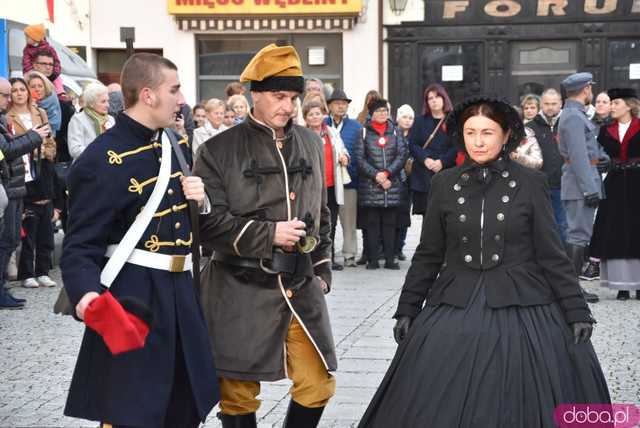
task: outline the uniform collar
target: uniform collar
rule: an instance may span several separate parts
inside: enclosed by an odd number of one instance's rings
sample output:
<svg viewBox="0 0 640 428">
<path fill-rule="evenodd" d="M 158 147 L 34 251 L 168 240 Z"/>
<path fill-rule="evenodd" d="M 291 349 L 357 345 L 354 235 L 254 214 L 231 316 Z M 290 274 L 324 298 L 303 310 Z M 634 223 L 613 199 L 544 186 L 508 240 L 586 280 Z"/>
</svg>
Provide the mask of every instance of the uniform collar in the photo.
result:
<svg viewBox="0 0 640 428">
<path fill-rule="evenodd" d="M 270 136 L 275 140 L 277 135 L 275 129 L 271 128 L 266 124 L 258 120 L 253 114 L 253 109 L 248 113 L 246 121 L 252 128 L 257 129 L 268 134 Z M 284 128 L 284 139 L 286 139 L 290 136 L 293 125 L 293 121 L 291 118 L 287 123 Z"/>
<path fill-rule="evenodd" d="M 462 185 L 468 185 L 475 181 L 482 183 L 488 183 L 487 174 L 491 175 L 495 173 L 504 177 L 504 173 L 508 168 L 509 163 L 507 157 L 503 155 L 497 159 L 487 164 L 479 164 L 472 161 L 467 157 L 461 167 L 460 171 L 459 180 L 458 182 Z"/>
<path fill-rule="evenodd" d="M 571 99 L 567 99 L 565 102 L 564 109 L 570 108 L 575 109 L 577 109 L 586 114 L 585 109 L 585 105 L 577 101 Z"/>
<path fill-rule="evenodd" d="M 121 124 L 126 127 L 137 137 L 145 141 L 151 141 L 156 133 L 156 131 L 149 128 L 137 121 L 132 118 L 124 112 L 120 112 L 117 118 L 116 123 Z"/>
</svg>

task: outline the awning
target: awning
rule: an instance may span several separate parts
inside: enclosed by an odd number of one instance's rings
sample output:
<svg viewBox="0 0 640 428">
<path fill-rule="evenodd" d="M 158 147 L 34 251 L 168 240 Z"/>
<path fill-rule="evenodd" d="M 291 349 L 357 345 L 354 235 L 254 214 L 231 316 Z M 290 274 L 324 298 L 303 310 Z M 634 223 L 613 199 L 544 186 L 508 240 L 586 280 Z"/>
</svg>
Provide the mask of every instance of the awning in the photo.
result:
<svg viewBox="0 0 640 428">
<path fill-rule="evenodd" d="M 231 31 L 254 32 L 277 31 L 295 31 L 338 32 L 352 29 L 357 21 L 358 16 L 258 16 L 254 17 L 222 16 L 175 16 L 175 20 L 180 31 L 208 32 Z"/>
</svg>

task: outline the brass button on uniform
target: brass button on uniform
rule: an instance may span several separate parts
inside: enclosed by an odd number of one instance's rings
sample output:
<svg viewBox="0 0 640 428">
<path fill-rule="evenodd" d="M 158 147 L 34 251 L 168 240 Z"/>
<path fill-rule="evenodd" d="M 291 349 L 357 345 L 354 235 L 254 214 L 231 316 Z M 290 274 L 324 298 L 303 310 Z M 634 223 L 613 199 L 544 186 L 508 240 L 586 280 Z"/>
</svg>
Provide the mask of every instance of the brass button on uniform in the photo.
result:
<svg viewBox="0 0 640 428">
<path fill-rule="evenodd" d="M 504 221 L 505 217 L 506 216 L 502 213 L 498 213 L 497 216 L 497 220 L 500 221 Z"/>
<path fill-rule="evenodd" d="M 293 291 L 291 290 L 286 290 L 286 295 L 288 298 L 292 298 L 293 296 Z"/>
<path fill-rule="evenodd" d="M 159 157 L 158 160 L 158 162 L 162 162 L 162 157 Z"/>
<path fill-rule="evenodd" d="M 509 196 L 505 195 L 503 197 L 502 195 L 502 199 L 501 197 L 503 203 L 508 203 L 510 199 Z"/>
<path fill-rule="evenodd" d="M 515 180 L 510 180 L 512 181 L 509 181 L 508 185 L 510 186 L 508 187 L 515 188 L 517 183 L 516 182 Z"/>
<path fill-rule="evenodd" d="M 464 260 L 467 264 L 468 263 L 472 262 L 473 259 L 471 255 L 466 255 L 464 256 Z"/>
<path fill-rule="evenodd" d="M 493 254 L 491 258 L 492 261 L 494 262 L 498 262 L 500 258 L 498 254 Z"/>
<path fill-rule="evenodd" d="M 172 208 L 171 208 L 173 212 L 177 212 L 179 211 L 179 207 L 177 205 L 173 205 Z"/>
<path fill-rule="evenodd" d="M 506 170 L 502 172 L 502 177 L 504 178 L 508 178 L 509 176 L 509 171 L 506 171 Z"/>
<path fill-rule="evenodd" d="M 464 204 L 465 202 L 465 198 L 463 197 L 459 197 L 457 201 L 459 205 L 460 204 Z"/>
<path fill-rule="evenodd" d="M 181 224 L 180 222 L 176 222 L 174 227 L 176 228 L 174 229 L 179 229 L 181 228 Z"/>
<path fill-rule="evenodd" d="M 169 194 L 167 195 L 172 195 L 174 194 L 174 190 L 170 188 L 169 188 L 167 192 Z"/>
<path fill-rule="evenodd" d="M 453 186 L 453 189 L 456 191 L 460 191 L 461 189 L 461 185 L 457 183 Z"/>
<path fill-rule="evenodd" d="M 296 197 L 296 193 L 292 191 L 292 192 L 289 193 L 289 197 L 291 201 L 294 201 Z"/>
<path fill-rule="evenodd" d="M 465 222 L 467 218 L 466 215 L 462 214 L 459 217 L 459 221 L 461 222 Z"/>
</svg>

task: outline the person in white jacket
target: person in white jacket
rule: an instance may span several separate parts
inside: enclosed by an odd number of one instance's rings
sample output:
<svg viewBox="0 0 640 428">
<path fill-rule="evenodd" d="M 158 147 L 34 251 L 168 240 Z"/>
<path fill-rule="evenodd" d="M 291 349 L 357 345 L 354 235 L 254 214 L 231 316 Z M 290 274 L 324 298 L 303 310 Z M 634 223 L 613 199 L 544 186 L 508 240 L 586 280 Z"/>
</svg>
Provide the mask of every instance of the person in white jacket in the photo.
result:
<svg viewBox="0 0 640 428">
<path fill-rule="evenodd" d="M 302 108 L 302 113 L 307 127 L 316 133 L 322 141 L 325 164 L 325 186 L 327 190 L 327 204 L 331 212 L 331 241 L 335 243 L 335 231 L 338 219 L 339 207 L 344 204 L 344 188 L 345 180 L 351 182 L 346 167 L 349 163 L 350 158 L 338 131 L 334 128 L 327 126 L 324 122 L 324 118 L 327 113 L 323 103 L 314 99 L 304 101 Z M 332 243 L 332 270 L 343 270 L 343 266 L 335 261 L 335 253 L 334 246 Z"/>
<path fill-rule="evenodd" d="M 115 124 L 115 119 L 108 114 L 109 104 L 109 99 L 107 87 L 100 83 L 90 83 L 86 87 L 83 93 L 83 98 L 86 105 L 81 112 L 75 114 L 71 119 L 68 126 L 68 147 L 70 155 L 75 161 L 94 140 L 105 131 L 110 128 Z"/>
<path fill-rule="evenodd" d="M 226 105 L 223 101 L 212 97 L 205 105 L 205 121 L 204 126 L 195 129 L 194 132 L 192 147 L 194 158 L 195 159 L 199 147 L 203 143 L 214 136 L 227 129 L 228 129 L 223 123 Z"/>
</svg>

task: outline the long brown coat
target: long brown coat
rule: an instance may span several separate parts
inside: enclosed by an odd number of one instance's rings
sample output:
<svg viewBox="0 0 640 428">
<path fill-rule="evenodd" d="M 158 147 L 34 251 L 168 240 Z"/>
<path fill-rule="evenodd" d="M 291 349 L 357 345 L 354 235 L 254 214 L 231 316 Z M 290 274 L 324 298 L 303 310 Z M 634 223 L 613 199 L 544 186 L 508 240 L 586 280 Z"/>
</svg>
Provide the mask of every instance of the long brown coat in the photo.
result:
<svg viewBox="0 0 640 428">
<path fill-rule="evenodd" d="M 273 275 L 257 269 L 236 267 L 217 262 L 210 263 L 202 273 L 201 302 L 209 330 L 218 373 L 222 377 L 238 379 L 272 381 L 286 377 L 286 335 L 293 316 L 300 322 L 329 372 L 338 366 L 325 298 L 317 275 L 330 284 L 330 213 L 327 207 L 324 185 L 324 163 L 319 138 L 308 129 L 289 124 L 285 130 L 285 139 L 281 143 L 276 141 L 275 131 L 249 116 L 246 121 L 210 139 L 201 148 L 193 173 L 202 178 L 212 205 L 212 213 L 201 218 L 201 244 L 221 253 L 263 261 L 271 259 L 276 222 L 304 218 L 308 212 L 315 222 L 312 234 L 319 242 L 311 256 L 316 277 L 309 280 L 289 298 L 280 275 Z"/>
</svg>

